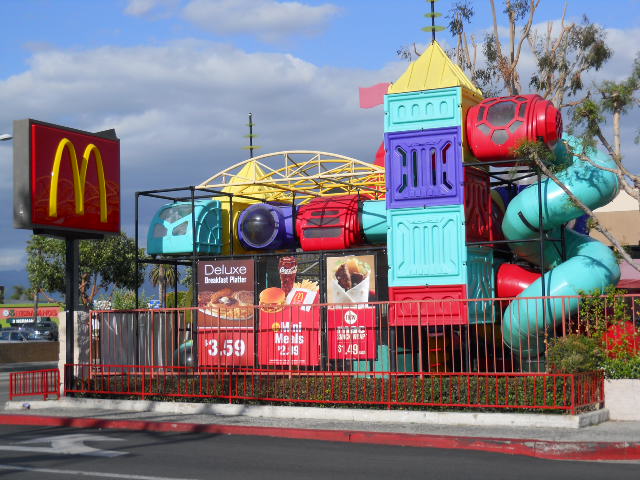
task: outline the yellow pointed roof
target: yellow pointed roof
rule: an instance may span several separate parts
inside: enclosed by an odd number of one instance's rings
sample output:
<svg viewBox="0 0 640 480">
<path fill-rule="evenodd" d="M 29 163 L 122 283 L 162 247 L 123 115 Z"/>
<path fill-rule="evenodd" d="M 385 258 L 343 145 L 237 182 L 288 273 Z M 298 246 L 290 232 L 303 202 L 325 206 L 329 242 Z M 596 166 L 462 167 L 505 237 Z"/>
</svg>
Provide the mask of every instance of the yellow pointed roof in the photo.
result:
<svg viewBox="0 0 640 480">
<path fill-rule="evenodd" d="M 230 179 L 228 184 L 221 191 L 228 193 L 241 194 L 251 196 L 259 196 L 265 193 L 267 189 L 263 186 L 259 184 L 251 185 L 247 185 L 247 183 L 256 182 L 263 180 L 265 176 L 265 172 L 256 161 L 251 160 L 246 163 L 237 174 Z"/>
<path fill-rule="evenodd" d="M 407 69 L 399 79 L 389 87 L 388 93 L 400 93 L 458 86 L 466 88 L 482 98 L 482 93 L 465 74 L 463 70 L 449 58 L 438 42 L 434 41 L 420 57 L 409 65 Z"/>
</svg>

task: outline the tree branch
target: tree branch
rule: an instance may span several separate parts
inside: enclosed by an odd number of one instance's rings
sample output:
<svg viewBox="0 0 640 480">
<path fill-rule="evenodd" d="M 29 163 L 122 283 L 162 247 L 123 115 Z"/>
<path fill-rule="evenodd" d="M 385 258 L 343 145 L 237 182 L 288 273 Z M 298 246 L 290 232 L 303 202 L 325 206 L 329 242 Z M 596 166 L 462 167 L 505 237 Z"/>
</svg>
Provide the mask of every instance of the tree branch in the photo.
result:
<svg viewBox="0 0 640 480">
<path fill-rule="evenodd" d="M 592 218 L 595 218 L 594 212 L 578 198 L 571 191 L 564 183 L 560 181 L 554 173 L 550 171 L 541 159 L 535 154 L 533 158 L 536 164 L 548 178 L 552 179 L 576 205 Z M 594 228 L 609 240 L 615 249 L 623 258 L 627 262 L 636 270 L 640 273 L 640 265 L 635 263 L 629 254 L 615 237 L 603 226 L 598 222 L 596 217 L 596 223 Z"/>
</svg>

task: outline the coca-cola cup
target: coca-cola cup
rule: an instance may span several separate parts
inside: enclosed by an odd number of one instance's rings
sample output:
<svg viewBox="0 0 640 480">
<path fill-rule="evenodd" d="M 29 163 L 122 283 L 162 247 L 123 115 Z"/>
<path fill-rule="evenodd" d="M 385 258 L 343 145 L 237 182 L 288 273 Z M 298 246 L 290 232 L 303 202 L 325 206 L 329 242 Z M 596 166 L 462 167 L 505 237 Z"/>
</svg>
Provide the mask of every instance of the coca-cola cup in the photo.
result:
<svg viewBox="0 0 640 480">
<path fill-rule="evenodd" d="M 284 291 L 287 296 L 292 289 L 296 278 L 297 270 L 297 259 L 292 256 L 288 256 L 279 258 L 279 263 L 278 267 L 281 283 L 281 287 Z"/>
</svg>

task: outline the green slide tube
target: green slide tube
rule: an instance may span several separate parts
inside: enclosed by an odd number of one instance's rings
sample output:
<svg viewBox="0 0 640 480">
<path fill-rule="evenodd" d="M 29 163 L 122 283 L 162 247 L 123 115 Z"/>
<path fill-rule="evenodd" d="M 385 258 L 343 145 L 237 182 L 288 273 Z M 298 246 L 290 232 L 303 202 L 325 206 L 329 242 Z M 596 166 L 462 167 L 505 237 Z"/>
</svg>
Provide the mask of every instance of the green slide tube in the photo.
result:
<svg viewBox="0 0 640 480">
<path fill-rule="evenodd" d="M 562 260 L 561 243 L 545 240 L 543 249 L 544 271 L 544 294 L 542 290 L 542 279 L 538 279 L 520 294 L 506 309 L 503 316 L 502 332 L 505 343 L 515 352 L 531 358 L 543 353 L 545 333 L 552 330 L 562 319 L 562 315 L 577 311 L 579 299 L 536 299 L 531 297 L 577 296 L 582 291 L 587 292 L 617 284 L 620 277 L 620 269 L 614 252 L 605 244 L 567 228 L 566 233 L 566 261 Z M 560 226 L 580 216 L 584 213 L 552 179 L 546 179 L 525 189 L 510 202 L 501 227 L 508 240 L 525 240 L 538 238 L 539 218 L 538 197 L 541 188 L 542 202 L 542 216 L 545 238 L 559 239 L 561 235 Z M 570 166 L 556 175 L 573 194 L 592 210 L 608 204 L 619 192 L 619 183 L 615 174 L 600 169 L 575 155 L 571 159 L 564 142 L 559 142 L 555 151 L 557 161 Z M 536 265 L 541 265 L 539 242 L 511 243 L 512 250 L 520 257 Z M 615 168 L 615 164 L 608 154 L 598 150 L 590 150 L 585 152 L 593 163 L 609 168 Z M 562 137 L 578 155 L 582 151 L 579 140 L 566 135 Z"/>
</svg>

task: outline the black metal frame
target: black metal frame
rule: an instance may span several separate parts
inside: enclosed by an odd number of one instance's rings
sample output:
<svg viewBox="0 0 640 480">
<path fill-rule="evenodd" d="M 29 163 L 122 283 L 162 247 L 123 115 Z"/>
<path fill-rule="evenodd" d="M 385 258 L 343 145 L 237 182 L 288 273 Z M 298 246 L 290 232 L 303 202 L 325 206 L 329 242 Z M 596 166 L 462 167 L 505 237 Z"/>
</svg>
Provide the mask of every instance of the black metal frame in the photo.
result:
<svg viewBox="0 0 640 480">
<path fill-rule="evenodd" d="M 173 287 L 177 306 L 178 293 L 177 270 L 179 265 L 192 266 L 193 291 L 192 306 L 197 306 L 198 300 L 197 260 L 216 260 L 237 258 L 253 258 L 257 260 L 266 257 L 286 255 L 287 252 L 301 254 L 293 249 L 257 254 L 235 254 L 234 249 L 233 214 L 233 197 L 247 199 L 262 203 L 264 199 L 246 195 L 230 193 L 201 187 L 188 186 L 166 189 L 161 189 L 135 192 L 135 216 L 136 278 L 139 274 L 139 264 L 168 264 L 173 266 L 176 273 Z M 175 202 L 191 200 L 193 252 L 189 255 L 178 255 L 170 257 L 140 259 L 138 254 L 139 246 L 139 205 L 140 197 L 156 198 Z M 195 199 L 210 199 L 212 196 L 220 196 L 229 198 L 229 217 L 228 221 L 229 245 L 229 255 L 197 255 L 196 243 Z M 472 167 L 487 167 L 487 173 L 491 179 L 490 186 L 508 185 L 517 189 L 516 181 L 536 176 L 537 184 L 541 186 L 542 176 L 541 171 L 532 169 L 532 161 L 512 160 L 496 160 L 481 162 L 463 162 L 463 168 Z M 561 239 L 545 238 L 542 204 L 542 188 L 538 187 L 538 237 L 525 240 L 499 240 L 475 242 L 466 242 L 466 246 L 499 245 L 508 245 L 514 243 L 526 243 L 537 242 L 539 247 L 542 296 L 546 296 L 547 287 L 544 277 L 544 246 L 547 241 L 561 243 L 561 257 L 566 260 L 566 238 L 565 231 L 566 225 L 561 225 Z M 339 255 L 340 251 L 301 252 L 319 254 L 321 275 L 321 281 L 326 280 L 326 269 L 325 260 L 327 256 Z M 192 331 L 194 363 L 197 362 L 198 353 L 197 342 L 197 312 L 195 312 L 195 327 Z M 386 246 L 369 246 L 351 250 L 350 253 L 365 252 L 373 253 L 383 249 L 386 254 Z M 517 162 L 516 166 L 507 172 L 491 172 L 490 167 L 510 166 Z M 378 285 L 387 285 L 387 280 L 380 282 L 380 271 L 376 269 Z M 170 195 L 186 191 L 190 192 L 188 196 Z M 496 249 L 496 251 L 514 257 L 513 253 Z M 137 306 L 139 298 L 139 289 L 136 289 L 135 301 Z M 504 174 L 513 175 L 515 171 L 516 177 L 505 179 Z M 323 292 L 321 301 L 326 301 L 326 292 Z M 546 309 L 543 309 L 543 322 L 545 322 Z M 295 205 L 295 191 L 291 202 Z M 357 189 L 358 196 L 361 190 Z"/>
<path fill-rule="evenodd" d="M 136 256 L 136 278 L 139 274 L 139 264 L 166 264 L 173 265 L 176 270 L 179 265 L 192 267 L 192 275 L 196 275 L 197 259 L 204 259 L 209 260 L 234 257 L 233 208 L 233 197 L 264 203 L 264 199 L 251 196 L 220 191 L 208 188 L 192 186 L 172 188 L 141 191 L 135 193 L 135 234 Z M 139 205 L 140 197 L 148 197 L 166 200 L 174 202 L 185 201 L 191 201 L 193 250 L 191 255 L 180 255 L 169 257 L 146 259 L 140 259 L 138 254 L 139 244 Z M 204 256 L 196 253 L 195 199 L 210 199 L 212 196 L 220 196 L 229 198 L 229 245 L 230 253 L 226 255 L 214 255 Z M 491 179 L 491 186 L 497 186 L 508 185 L 516 188 L 516 182 L 536 175 L 539 186 L 542 180 L 542 173 L 531 168 L 531 161 L 519 160 L 495 160 L 479 162 L 464 162 L 462 167 L 493 167 L 510 166 L 517 163 L 515 167 L 507 172 L 492 172 L 488 169 L 487 173 Z M 540 270 L 543 275 L 542 280 L 542 292 L 544 297 L 546 290 L 544 275 L 544 243 L 548 241 L 561 243 L 561 256 L 566 259 L 566 248 L 565 225 L 562 226 L 560 239 L 545 237 L 542 206 L 542 189 L 538 188 L 539 225 L 537 239 L 519 240 L 498 240 L 478 242 L 467 242 L 466 246 L 499 245 L 517 243 L 539 242 Z M 198 291 L 197 282 L 194 278 L 192 305 L 197 305 Z M 275 255 L 272 253 L 242 255 L 242 258 Z M 185 191 L 189 192 L 189 196 L 179 195 L 166 195 Z M 504 179 L 506 173 L 513 174 L 514 172 L 520 176 Z M 174 293 L 177 300 L 177 280 L 174 285 Z M 139 289 L 136 289 L 136 306 L 139 299 Z M 291 203 L 295 205 L 295 192 Z"/>
<path fill-rule="evenodd" d="M 466 246 L 479 245 L 477 246 L 486 245 L 538 242 L 539 246 L 541 280 L 542 296 L 546 296 L 547 292 L 544 276 L 545 272 L 544 265 L 544 246 L 545 242 L 559 242 L 561 245 L 561 257 L 566 260 L 566 224 L 561 225 L 561 238 L 546 238 L 543 217 L 543 204 L 541 183 L 542 181 L 542 175 L 540 171 L 532 168 L 533 161 L 529 160 L 503 160 L 468 162 L 463 162 L 463 167 L 491 167 L 510 166 L 516 163 L 515 167 L 507 172 L 494 172 L 488 171 L 488 175 L 494 180 L 490 185 L 495 186 L 509 185 L 517 188 L 515 182 L 521 180 L 535 176 L 537 181 L 538 189 L 538 220 L 539 226 L 536 230 L 531 227 L 532 231 L 538 231 L 538 239 L 518 240 L 507 240 L 476 242 L 467 242 Z M 504 179 L 503 174 L 513 174 L 514 172 L 518 174 L 524 174 L 515 178 Z M 543 309 L 543 316 L 545 315 L 546 309 Z"/>
</svg>

